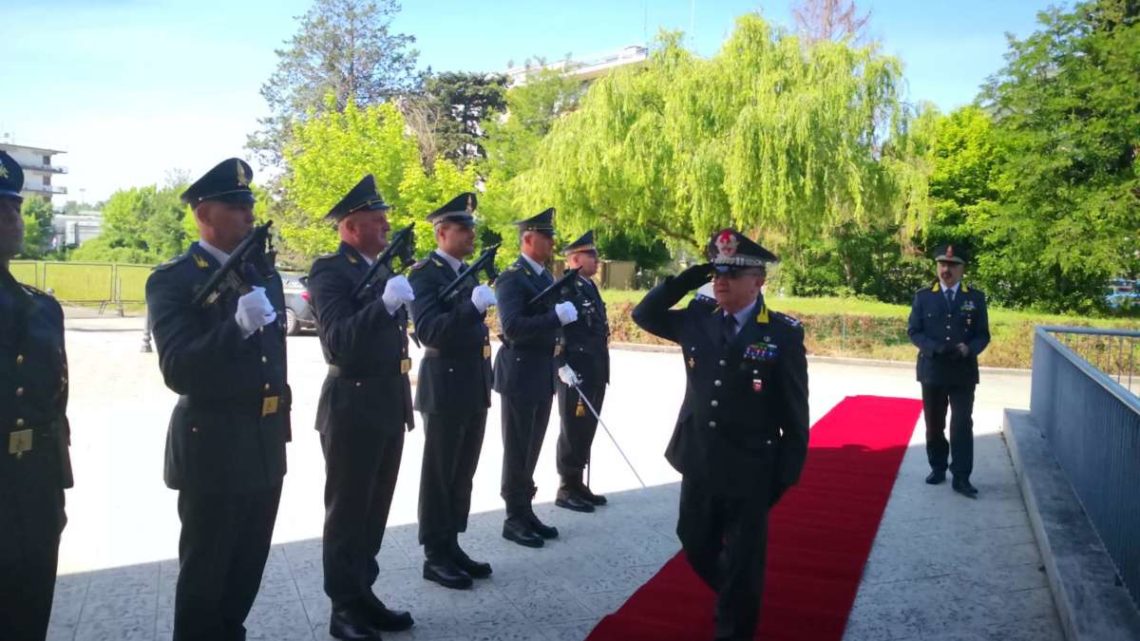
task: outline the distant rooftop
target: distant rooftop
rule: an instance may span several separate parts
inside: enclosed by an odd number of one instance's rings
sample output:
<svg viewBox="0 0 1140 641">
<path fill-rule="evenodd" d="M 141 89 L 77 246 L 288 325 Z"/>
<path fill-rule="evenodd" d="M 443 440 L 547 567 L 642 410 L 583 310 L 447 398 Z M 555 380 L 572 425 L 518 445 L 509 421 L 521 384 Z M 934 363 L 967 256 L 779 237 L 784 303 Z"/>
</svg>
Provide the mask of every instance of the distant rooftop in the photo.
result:
<svg viewBox="0 0 1140 641">
<path fill-rule="evenodd" d="M 527 75 L 543 70 L 556 70 L 582 80 L 591 80 L 610 70 L 627 65 L 640 63 L 648 60 L 648 48 L 641 45 L 629 45 L 617 51 L 574 59 L 563 60 L 543 65 L 531 65 L 511 67 L 506 72 L 512 87 L 525 84 Z"/>
</svg>

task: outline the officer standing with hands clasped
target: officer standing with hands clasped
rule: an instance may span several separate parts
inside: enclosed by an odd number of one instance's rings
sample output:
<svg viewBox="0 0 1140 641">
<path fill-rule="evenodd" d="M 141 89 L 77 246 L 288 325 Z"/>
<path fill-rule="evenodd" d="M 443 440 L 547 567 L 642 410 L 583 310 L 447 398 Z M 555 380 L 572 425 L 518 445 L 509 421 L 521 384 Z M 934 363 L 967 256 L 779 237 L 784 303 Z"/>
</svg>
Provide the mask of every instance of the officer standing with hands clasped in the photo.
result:
<svg viewBox="0 0 1140 641">
<path fill-rule="evenodd" d="M 337 252 L 314 261 L 308 283 L 317 318 L 321 345 L 329 370 L 321 389 L 316 422 L 326 463 L 325 506 L 326 511 L 323 542 L 324 589 L 332 602 L 329 633 L 333 638 L 355 641 L 379 641 L 381 632 L 410 629 L 414 621 L 408 612 L 390 610 L 371 590 L 380 571 L 376 559 L 382 543 L 401 460 L 405 431 L 414 427 L 410 387 L 406 305 L 415 299 L 411 285 L 402 274 L 389 277 L 380 293 L 366 290 L 360 298 L 353 292 L 388 244 L 388 206 L 377 192 L 373 176 L 368 174 L 329 211 L 324 220 L 336 223 L 341 242 Z"/>
<path fill-rule="evenodd" d="M 410 279 L 416 297 L 413 307 L 416 335 L 425 349 L 419 372 L 415 406 L 423 415 L 425 438 L 419 498 L 419 541 L 424 547 L 423 578 L 455 590 L 471 587 L 473 578 L 488 578 L 492 572 L 490 564 L 473 560 L 459 547 L 458 534 L 467 530 L 474 478 L 481 451 L 492 386 L 491 350 L 485 312 L 497 301 L 491 287 L 474 282 L 445 302 L 440 293 L 470 267 L 463 261 L 474 252 L 476 194 L 462 193 L 426 217 L 433 226 L 437 249 L 413 267 Z"/>
<path fill-rule="evenodd" d="M 776 256 L 734 230 L 727 228 L 713 235 L 707 247 L 710 263 L 694 266 L 654 287 L 633 310 L 633 321 L 650 333 L 681 344 L 688 382 L 678 421 L 665 457 L 683 475 L 677 531 L 688 560 L 698 575 L 718 594 L 715 616 L 716 640 L 752 641 L 756 630 L 763 586 L 769 508 L 798 480 L 806 459 L 809 427 L 808 382 L 803 329 L 797 320 L 769 309 L 761 293 L 766 276 L 766 264 L 777 260 Z M 706 283 L 711 273 L 716 306 L 695 298 L 683 311 L 670 309 L 688 293 Z"/>
<path fill-rule="evenodd" d="M 180 199 L 191 207 L 201 236 L 184 255 L 156 268 L 146 283 L 146 299 L 161 371 L 168 387 L 180 395 L 169 424 L 166 452 L 165 481 L 170 488 L 179 490 L 178 509 L 182 524 L 174 618 L 173 641 L 208 641 L 245 639 L 244 621 L 257 594 L 268 555 L 286 467 L 285 444 L 290 438 L 290 392 L 286 384 L 286 348 L 283 318 L 284 300 L 282 283 L 269 254 L 260 249 L 252 262 L 241 264 L 239 277 L 252 286 L 248 293 L 229 292 L 201 306 L 193 300 L 250 233 L 253 225 L 252 171 L 246 162 L 232 157 L 210 170 L 184 192 Z"/>
<path fill-rule="evenodd" d="M 73 486 L 68 448 L 71 431 L 65 414 L 68 398 L 68 377 L 62 309 L 52 296 L 16 281 L 10 270 L 10 262 L 23 248 L 24 228 L 21 216 L 23 173 L 18 163 L 4 151 L 0 151 L 0 399 L 0 433 L 3 437 L 0 454 L 0 639 L 45 639 L 52 609 L 60 536 L 66 522 L 64 489 Z"/>
<path fill-rule="evenodd" d="M 561 350 L 559 339 L 560 328 L 577 320 L 578 314 L 572 302 L 559 302 L 551 309 L 537 309 L 529 305 L 529 300 L 555 282 L 544 265 L 552 256 L 554 242 L 553 207 L 535 216 L 515 223 L 519 230 L 521 245 L 520 257 L 495 281 L 503 343 L 496 356 L 494 371 L 494 389 L 500 393 L 502 401 L 502 427 L 504 450 L 501 491 L 507 514 L 502 533 L 504 538 L 528 547 L 543 547 L 544 540 L 558 537 L 558 530 L 541 522 L 532 510 L 532 501 L 537 491 L 533 477 L 549 418 L 555 387 L 555 360 Z"/>
<path fill-rule="evenodd" d="M 931 471 L 925 480 L 929 485 L 944 483 L 947 469 L 953 474 L 952 490 L 969 498 L 976 498 L 977 490 L 970 482 L 973 464 L 972 412 L 976 385 L 979 381 L 978 356 L 990 342 L 986 298 L 981 291 L 967 286 L 962 280 L 967 258 L 962 248 L 948 243 L 935 251 L 938 281 L 931 287 L 916 292 L 908 322 L 908 335 L 919 351 L 917 359 L 917 380 L 921 383 L 926 429 L 926 448 Z M 950 442 L 945 439 L 947 407 L 951 409 Z"/>
<path fill-rule="evenodd" d="M 593 493 L 583 481 L 583 470 L 590 460 L 590 453 L 599 420 L 588 407 L 600 413 L 609 379 L 608 324 L 605 305 L 595 284 L 591 279 L 597 273 L 599 261 L 592 229 L 563 249 L 567 269 L 580 269 L 572 286 L 576 294 L 572 299 L 578 312 L 578 321 L 563 327 L 565 364 L 581 378 L 576 388 L 560 380 L 557 393 L 561 421 L 561 429 L 557 447 L 557 466 L 561 479 L 555 502 L 557 506 L 580 512 L 593 512 L 596 506 L 607 504 L 606 497 Z"/>
</svg>

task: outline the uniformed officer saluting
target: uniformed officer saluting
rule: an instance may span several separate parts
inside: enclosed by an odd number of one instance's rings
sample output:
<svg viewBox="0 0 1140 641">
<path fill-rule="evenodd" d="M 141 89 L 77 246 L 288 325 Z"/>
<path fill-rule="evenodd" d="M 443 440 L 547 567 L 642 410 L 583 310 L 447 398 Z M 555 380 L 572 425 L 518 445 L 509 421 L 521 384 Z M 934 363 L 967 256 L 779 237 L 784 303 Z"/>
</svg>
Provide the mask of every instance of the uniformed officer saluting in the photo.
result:
<svg viewBox="0 0 1140 641">
<path fill-rule="evenodd" d="M 532 500 L 536 493 L 533 476 L 547 426 L 555 388 L 555 359 L 560 327 L 577 320 L 577 311 L 571 302 L 560 302 L 552 309 L 536 309 L 528 305 L 529 301 L 554 281 L 543 265 L 551 256 L 554 242 L 553 207 L 531 218 L 517 222 L 521 241 L 521 255 L 495 282 L 504 342 L 496 356 L 494 371 L 494 388 L 502 397 L 502 430 L 504 449 L 501 490 L 507 514 L 502 533 L 504 538 L 529 547 L 542 547 L 545 539 L 558 537 L 557 529 L 542 523 L 533 512 Z"/>
<path fill-rule="evenodd" d="M 809 424 L 808 385 L 803 329 L 797 320 L 767 308 L 761 292 L 766 276 L 766 263 L 777 261 L 773 254 L 730 228 L 715 233 L 707 248 L 711 263 L 690 268 L 652 289 L 633 311 L 633 318 L 643 329 L 681 345 L 687 376 L 686 395 L 665 457 L 683 475 L 677 531 L 692 568 L 718 595 L 715 615 L 717 640 L 752 641 L 755 632 L 763 585 L 769 507 L 799 478 L 806 457 Z M 695 299 L 683 310 L 671 310 L 672 306 L 707 280 L 714 273 L 713 290 L 717 306 Z"/>
<path fill-rule="evenodd" d="M 967 286 L 962 280 L 967 258 L 962 248 L 949 244 L 936 248 L 935 257 L 938 267 L 938 281 L 930 288 L 925 288 L 916 292 L 908 322 L 908 334 L 919 351 L 917 359 L 917 380 L 921 383 L 926 427 L 926 448 L 931 471 L 925 481 L 932 485 L 944 482 L 948 466 L 953 475 L 952 490 L 970 498 L 976 498 L 977 490 L 970 482 L 973 463 L 972 413 L 975 389 L 979 379 L 977 356 L 985 349 L 990 339 L 985 295 L 980 291 Z M 945 437 L 947 407 L 951 409 L 950 442 Z"/>
<path fill-rule="evenodd" d="M 382 290 L 360 300 L 352 292 L 387 245 L 389 207 L 377 192 L 372 175 L 365 176 L 324 218 L 336 222 L 341 242 L 338 252 L 315 260 L 307 283 L 316 312 L 321 345 L 329 370 L 321 391 L 317 413 L 317 425 L 326 462 L 325 506 L 326 510 L 323 545 L 324 588 L 332 603 L 330 634 L 335 638 L 349 640 L 379 640 L 381 631 L 405 630 L 414 624 L 410 613 L 388 609 L 371 590 L 380 570 L 375 559 L 381 547 L 402 456 L 405 430 L 414 428 L 410 388 L 406 306 L 414 297 L 410 284 L 402 274 L 390 277 Z"/>
<path fill-rule="evenodd" d="M 474 252 L 476 194 L 464 192 L 426 217 L 433 226 L 437 247 L 429 257 L 414 266 L 410 278 L 416 297 L 413 307 L 416 335 L 426 349 L 420 365 L 415 405 L 423 413 L 425 436 L 419 503 L 419 541 L 425 548 L 424 578 L 454 589 L 470 588 L 473 578 L 488 578 L 492 572 L 490 564 L 473 560 L 458 545 L 458 534 L 466 531 L 471 501 L 473 479 L 480 456 L 491 392 L 492 374 L 486 310 L 495 303 L 495 294 L 488 285 L 473 283 L 446 303 L 439 293 L 469 267 L 462 261 Z"/>
<path fill-rule="evenodd" d="M 67 362 L 64 346 L 63 312 L 59 304 L 49 295 L 17 282 L 9 270 L 10 260 L 21 250 L 25 232 L 21 215 L 23 174 L 19 165 L 5 152 L 0 150 L 0 401 L 0 434 L 3 438 L 0 453 L 0 639 L 45 639 L 52 607 L 60 535 L 66 521 L 64 510 L 64 489 L 73 486 L 68 450 L 70 430 L 65 413 L 68 396 Z"/>
<path fill-rule="evenodd" d="M 267 256 L 242 267 L 241 277 L 254 286 L 246 295 L 226 294 L 208 306 L 194 305 L 192 299 L 252 230 L 254 197 L 250 189 L 251 169 L 246 162 L 232 157 L 211 169 L 180 196 L 191 208 L 201 236 L 185 254 L 155 269 L 145 286 L 148 310 L 162 374 L 168 387 L 180 395 L 169 425 L 166 452 L 165 480 L 168 486 L 179 491 L 178 508 L 182 526 L 179 548 L 180 569 L 175 600 L 174 641 L 245 639 L 244 621 L 258 591 L 269 548 L 286 467 L 285 444 L 290 438 L 290 393 L 286 384 L 286 348 L 283 321 L 284 297 L 280 278 Z"/>
<path fill-rule="evenodd" d="M 579 268 L 578 277 L 574 284 L 576 294 L 571 300 L 578 311 L 578 321 L 563 328 L 565 361 L 582 380 L 578 387 L 587 398 L 582 398 L 574 387 L 560 381 L 557 389 L 561 423 L 561 430 L 557 446 L 557 468 L 562 481 L 555 500 L 557 506 L 581 512 L 593 512 L 596 505 L 606 505 L 606 497 L 593 493 L 583 482 L 583 470 L 589 460 L 598 420 L 586 405 L 586 400 L 597 412 L 601 412 L 606 386 L 609 380 L 608 325 L 605 305 L 591 277 L 597 273 L 599 262 L 592 229 L 563 249 L 567 268 Z"/>
</svg>

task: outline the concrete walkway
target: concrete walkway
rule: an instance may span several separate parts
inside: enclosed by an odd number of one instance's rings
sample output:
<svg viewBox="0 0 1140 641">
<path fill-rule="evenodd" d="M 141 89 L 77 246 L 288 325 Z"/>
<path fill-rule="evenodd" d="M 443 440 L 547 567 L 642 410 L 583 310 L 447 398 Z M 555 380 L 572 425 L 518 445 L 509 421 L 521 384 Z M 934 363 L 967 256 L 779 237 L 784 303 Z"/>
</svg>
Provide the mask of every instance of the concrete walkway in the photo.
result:
<svg viewBox="0 0 1140 641">
<path fill-rule="evenodd" d="M 610 495 L 612 504 L 588 516 L 551 506 L 557 482 L 553 461 L 558 420 L 551 421 L 538 470 L 538 514 L 561 531 L 560 539 L 538 551 L 505 542 L 499 535 L 503 516 L 497 487 L 502 453 L 498 405 L 492 406 L 473 499 L 474 517 L 462 544 L 476 557 L 492 562 L 495 576 L 464 592 L 446 590 L 420 579 L 421 550 L 416 544 L 415 521 L 423 431 L 409 433 L 380 565 L 383 571 L 375 591 L 393 608 L 410 609 L 418 622 L 411 632 L 385 635 L 385 639 L 579 640 L 679 550 L 674 531 L 679 478 L 662 457 L 684 389 L 682 365 L 676 353 L 614 351 L 612 384 L 602 416 L 650 488 L 642 490 L 604 432 L 595 440 L 593 488 Z M 138 353 L 141 318 L 70 319 L 67 338 L 72 378 L 73 457 L 78 487 L 68 492 L 69 523 L 61 547 L 61 572 L 50 639 L 158 641 L 170 638 L 178 533 L 175 494 L 161 484 L 166 422 L 175 397 L 163 387 L 154 355 Z M 921 427 L 916 431 L 871 554 L 845 640 L 1061 639 L 1059 627 L 1000 429 L 1002 407 L 1026 407 L 1030 380 L 1021 374 L 983 374 L 975 415 L 978 502 L 958 497 L 946 486 L 931 488 L 922 483 L 926 470 Z M 295 393 L 294 438 L 270 562 L 248 626 L 251 639 L 327 640 L 328 603 L 321 590 L 320 541 L 324 461 L 312 426 L 324 367 L 315 336 L 290 338 L 290 381 Z M 912 367 L 816 362 L 810 364 L 812 421 L 848 395 L 865 394 L 917 397 Z"/>
</svg>

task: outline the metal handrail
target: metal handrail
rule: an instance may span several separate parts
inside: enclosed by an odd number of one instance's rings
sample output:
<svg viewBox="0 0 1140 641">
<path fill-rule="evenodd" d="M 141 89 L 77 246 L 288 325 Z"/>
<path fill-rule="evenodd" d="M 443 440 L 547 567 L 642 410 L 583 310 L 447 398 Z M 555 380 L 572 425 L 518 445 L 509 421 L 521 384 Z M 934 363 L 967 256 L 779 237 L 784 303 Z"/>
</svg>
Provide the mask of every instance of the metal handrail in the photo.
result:
<svg viewBox="0 0 1140 641">
<path fill-rule="evenodd" d="M 1140 384 L 1140 376 L 1136 375 L 1134 349 L 1130 349 L 1127 385 L 1123 384 L 1124 374 L 1118 373 L 1115 377 L 1082 355 L 1071 346 L 1058 339 L 1054 334 L 1073 334 L 1118 337 L 1122 339 L 1127 338 L 1140 340 L 1140 330 L 1054 326 L 1037 326 L 1036 334 L 1087 375 L 1102 385 L 1108 391 L 1136 412 L 1140 413 L 1140 397 L 1132 390 L 1134 378 Z"/>
</svg>

